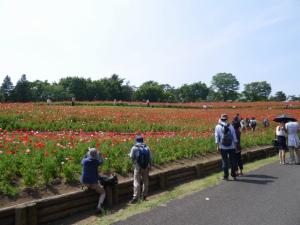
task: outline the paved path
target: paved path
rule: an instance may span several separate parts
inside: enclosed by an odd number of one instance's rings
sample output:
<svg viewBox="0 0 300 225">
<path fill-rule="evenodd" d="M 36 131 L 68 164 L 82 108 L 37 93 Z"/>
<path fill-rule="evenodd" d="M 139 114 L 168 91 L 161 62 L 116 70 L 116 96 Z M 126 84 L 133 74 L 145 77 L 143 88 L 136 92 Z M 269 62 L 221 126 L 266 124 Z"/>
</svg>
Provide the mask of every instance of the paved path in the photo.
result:
<svg viewBox="0 0 300 225">
<path fill-rule="evenodd" d="M 150 224 L 165 225 L 244 225 L 300 225 L 300 165 L 279 165 L 279 163 L 273 163 L 238 178 L 238 181 L 224 181 L 219 185 L 204 190 L 181 199 L 171 201 L 165 206 L 158 207 L 148 212 L 131 217 L 124 221 L 115 223 L 125 225 L 146 225 Z"/>
</svg>

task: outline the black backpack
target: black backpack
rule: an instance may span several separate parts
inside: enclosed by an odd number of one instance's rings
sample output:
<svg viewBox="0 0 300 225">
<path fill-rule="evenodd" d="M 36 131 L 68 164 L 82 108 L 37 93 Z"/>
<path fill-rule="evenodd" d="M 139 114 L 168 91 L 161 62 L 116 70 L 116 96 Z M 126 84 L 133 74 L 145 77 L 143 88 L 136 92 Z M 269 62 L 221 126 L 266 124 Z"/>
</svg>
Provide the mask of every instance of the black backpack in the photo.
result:
<svg viewBox="0 0 300 225">
<path fill-rule="evenodd" d="M 138 149 L 137 160 L 136 158 L 137 163 L 142 169 L 146 169 L 148 166 L 150 162 L 150 154 L 149 150 L 147 146 L 143 144 L 144 145 L 136 145 L 136 146 Z"/>
<path fill-rule="evenodd" d="M 221 140 L 221 144 L 227 147 L 232 145 L 233 139 L 233 137 L 230 129 L 229 128 L 230 124 L 225 125 L 221 124 L 220 124 L 222 127 L 222 133 Z"/>
<path fill-rule="evenodd" d="M 118 179 L 116 175 L 109 175 L 111 176 L 104 175 L 100 176 L 100 174 L 98 178 L 100 183 L 103 186 L 113 186 L 117 184 L 118 184 Z"/>
</svg>

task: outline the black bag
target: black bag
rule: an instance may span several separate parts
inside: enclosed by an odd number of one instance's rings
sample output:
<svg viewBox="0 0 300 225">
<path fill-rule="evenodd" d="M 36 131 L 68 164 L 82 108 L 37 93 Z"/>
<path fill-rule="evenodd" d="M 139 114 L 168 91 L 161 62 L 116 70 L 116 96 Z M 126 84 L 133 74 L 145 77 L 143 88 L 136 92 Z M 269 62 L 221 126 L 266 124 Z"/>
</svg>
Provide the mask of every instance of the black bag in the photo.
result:
<svg viewBox="0 0 300 225">
<path fill-rule="evenodd" d="M 118 184 L 118 179 L 116 175 L 106 176 L 108 175 L 101 175 L 103 176 L 99 176 L 99 178 L 98 178 L 101 185 L 104 186 L 113 186 L 117 184 Z"/>
</svg>

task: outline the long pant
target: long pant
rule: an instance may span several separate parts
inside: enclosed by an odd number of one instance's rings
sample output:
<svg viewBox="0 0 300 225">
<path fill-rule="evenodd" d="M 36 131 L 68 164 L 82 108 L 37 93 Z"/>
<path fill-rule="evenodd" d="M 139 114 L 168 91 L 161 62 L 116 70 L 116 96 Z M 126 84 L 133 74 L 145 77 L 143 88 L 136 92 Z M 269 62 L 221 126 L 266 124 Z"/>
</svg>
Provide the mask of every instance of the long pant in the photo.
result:
<svg viewBox="0 0 300 225">
<path fill-rule="evenodd" d="M 289 145 L 288 150 L 289 148 L 290 157 L 290 161 L 291 163 L 295 163 L 299 164 L 300 162 L 300 154 L 299 149 L 298 149 L 294 147 L 290 147 Z"/>
<path fill-rule="evenodd" d="M 243 170 L 243 164 L 242 159 L 241 152 L 236 152 L 235 155 L 236 162 L 237 166 L 236 164 L 236 169 L 240 168 L 238 169 Z"/>
<path fill-rule="evenodd" d="M 232 177 L 236 177 L 236 173 L 235 172 L 237 169 L 235 157 L 235 149 L 221 149 L 222 162 L 222 166 L 224 173 L 224 178 L 228 178 L 229 176 L 229 162 L 230 160 L 231 170 L 231 175 Z"/>
<path fill-rule="evenodd" d="M 97 205 L 97 208 L 101 208 L 105 199 L 106 195 L 105 191 L 103 186 L 97 183 L 93 184 L 83 184 L 87 187 L 92 190 L 95 190 L 99 195 L 100 193 L 98 203 Z"/>
<path fill-rule="evenodd" d="M 134 187 L 133 198 L 136 199 L 140 198 L 141 192 L 141 180 L 142 182 L 142 196 L 145 197 L 148 195 L 149 176 L 149 168 L 144 169 L 137 167 L 134 170 L 134 180 L 133 185 Z"/>
</svg>

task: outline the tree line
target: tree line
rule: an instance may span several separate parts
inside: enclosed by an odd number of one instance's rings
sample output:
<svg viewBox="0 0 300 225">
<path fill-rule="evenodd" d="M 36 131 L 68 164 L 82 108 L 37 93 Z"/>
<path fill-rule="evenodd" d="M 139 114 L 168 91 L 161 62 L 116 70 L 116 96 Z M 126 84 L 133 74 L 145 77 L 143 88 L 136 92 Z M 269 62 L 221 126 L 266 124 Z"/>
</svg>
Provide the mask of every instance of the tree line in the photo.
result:
<svg viewBox="0 0 300 225">
<path fill-rule="evenodd" d="M 274 96 L 269 96 L 272 90 L 270 84 L 265 81 L 259 81 L 245 84 L 243 92 L 238 92 L 240 84 L 234 75 L 227 73 L 218 73 L 212 77 L 211 85 L 209 86 L 200 81 L 190 84 L 184 84 L 180 87 L 176 88 L 168 84 L 160 84 L 154 81 L 148 81 L 137 87 L 131 85 L 122 78 L 115 74 L 108 78 L 103 78 L 99 80 L 93 80 L 80 77 L 68 77 L 60 79 L 59 82 L 50 83 L 46 81 L 37 80 L 32 82 L 28 81 L 24 73 L 14 86 L 8 74 L 3 81 L 0 90 L 0 102 L 34 102 L 45 101 L 48 99 L 55 101 L 65 101 L 74 98 L 80 101 L 107 100 L 138 101 L 163 102 L 185 102 L 208 101 L 265 101 L 270 100 L 275 101 L 296 100 L 300 100 L 300 96 L 287 96 L 284 92 L 280 91 L 276 92 Z"/>
</svg>

